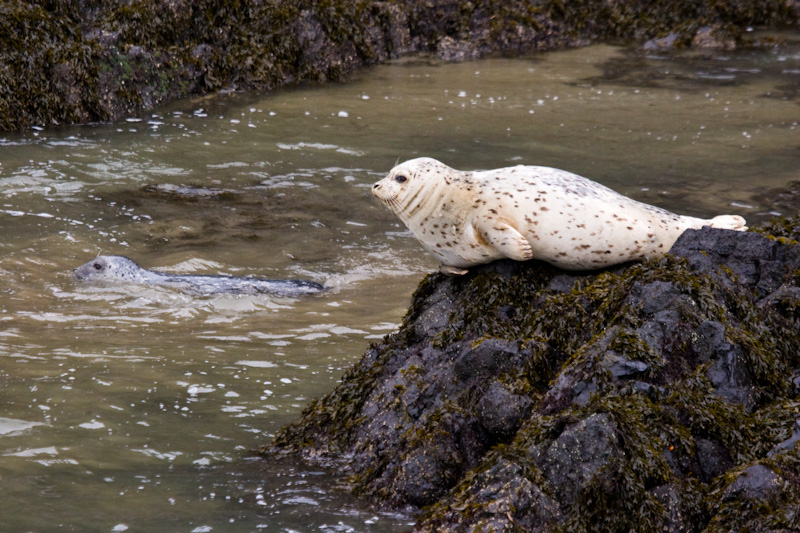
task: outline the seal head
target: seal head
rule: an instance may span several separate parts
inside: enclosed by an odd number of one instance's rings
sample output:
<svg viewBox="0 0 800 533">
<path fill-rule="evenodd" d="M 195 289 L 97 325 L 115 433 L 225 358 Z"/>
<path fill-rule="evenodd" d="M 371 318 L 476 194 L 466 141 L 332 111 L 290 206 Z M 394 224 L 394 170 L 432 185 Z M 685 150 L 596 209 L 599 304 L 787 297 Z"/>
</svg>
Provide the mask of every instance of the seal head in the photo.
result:
<svg viewBox="0 0 800 533">
<path fill-rule="evenodd" d="M 81 281 L 127 281 L 133 283 L 152 283 L 157 281 L 159 276 L 154 273 L 143 268 L 134 261 L 124 256 L 114 255 L 107 256 L 99 256 L 93 260 L 75 269 L 73 272 L 75 278 Z"/>
<path fill-rule="evenodd" d="M 409 228 L 428 252 L 441 261 L 441 271 L 451 274 L 464 274 L 466 268 L 504 258 L 521 261 L 538 259 L 568 270 L 587 270 L 664 255 L 686 229 L 707 226 L 738 230 L 746 229 L 744 218 L 734 215 L 724 215 L 708 220 L 678 215 L 657 207 L 637 202 L 595 182 L 563 170 L 534 166 L 518 166 L 478 172 L 458 171 L 432 158 L 419 158 L 397 165 L 388 175 L 373 186 L 372 193 Z"/>
</svg>

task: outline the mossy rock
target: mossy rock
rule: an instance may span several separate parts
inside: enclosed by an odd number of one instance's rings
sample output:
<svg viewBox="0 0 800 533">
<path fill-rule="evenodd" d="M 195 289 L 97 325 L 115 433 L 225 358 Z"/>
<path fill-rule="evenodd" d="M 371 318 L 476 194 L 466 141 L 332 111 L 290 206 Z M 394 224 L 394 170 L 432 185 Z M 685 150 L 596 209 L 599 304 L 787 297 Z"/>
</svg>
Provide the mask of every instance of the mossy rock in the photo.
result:
<svg viewBox="0 0 800 533">
<path fill-rule="evenodd" d="M 797 530 L 800 492 L 800 336 L 798 329 L 800 246 L 794 245 L 798 220 L 773 222 L 769 227 L 782 228 L 783 241 L 756 233 L 705 229 L 686 231 L 668 257 L 592 273 L 566 273 L 541 263 L 502 261 L 472 269 L 465 277 L 450 278 L 434 273 L 421 282 L 399 332 L 372 346 L 333 392 L 307 406 L 299 421 L 281 430 L 264 454 L 294 454 L 348 474 L 354 492 L 381 503 L 420 509 L 416 530 L 664 531 L 721 531 L 740 527 L 739 518 L 752 530 L 775 529 Z"/>
<path fill-rule="evenodd" d="M 669 34 L 676 47 L 690 44 L 702 29 L 713 28 L 716 41 L 742 43 L 745 27 L 759 25 L 777 29 L 798 24 L 797 4 L 780 0 L 672 0 L 664 2 L 583 0 L 566 2 L 559 0 L 452 0 L 432 2 L 425 0 L 185 0 L 110 0 L 106 2 L 40 1 L 8 0 L 0 3 L 0 130 L 22 130 L 35 126 L 121 118 L 158 105 L 168 99 L 223 90 L 267 90 L 302 81 L 343 81 L 355 69 L 408 54 L 433 53 L 446 60 L 472 59 L 493 52 L 522 52 L 585 44 L 596 41 L 639 42 Z"/>
</svg>

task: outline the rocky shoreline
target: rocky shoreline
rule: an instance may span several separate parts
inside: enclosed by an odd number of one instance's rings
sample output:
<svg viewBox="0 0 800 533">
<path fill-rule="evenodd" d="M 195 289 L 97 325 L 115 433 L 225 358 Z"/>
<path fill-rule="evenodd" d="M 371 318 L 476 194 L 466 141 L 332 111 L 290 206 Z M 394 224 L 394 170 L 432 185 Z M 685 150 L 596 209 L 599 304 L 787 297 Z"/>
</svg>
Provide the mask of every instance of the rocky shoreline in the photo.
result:
<svg viewBox="0 0 800 533">
<path fill-rule="evenodd" d="M 138 114 L 174 98 L 225 91 L 251 90 L 268 91 L 288 84 L 345 80 L 357 68 L 412 54 L 432 54 L 445 61 L 472 59 L 496 52 L 517 53 L 584 45 L 600 41 L 635 42 L 650 48 L 708 47 L 725 48 L 774 44 L 772 40 L 754 41 L 747 28 L 796 28 L 800 17 L 800 2 L 794 0 L 650 1 L 472 0 L 405 0 L 383 1 L 357 0 L 114 0 L 99 3 L 80 0 L 9 1 L 0 4 L 0 131 L 19 131 L 56 125 L 118 119 Z"/>
<path fill-rule="evenodd" d="M 800 530 L 800 362 L 800 245 L 800 221 L 783 219 L 750 233 L 708 229 L 686 231 L 666 258 L 592 273 L 567 273 L 538 262 L 496 261 L 455 279 L 432 273 L 420 284 L 399 332 L 372 346 L 332 392 L 308 406 L 299 421 L 284 428 L 262 453 L 298 456 L 313 463 L 333 466 L 348 476 L 353 491 L 381 505 L 420 512 L 414 531 L 796 531 Z"/>
</svg>

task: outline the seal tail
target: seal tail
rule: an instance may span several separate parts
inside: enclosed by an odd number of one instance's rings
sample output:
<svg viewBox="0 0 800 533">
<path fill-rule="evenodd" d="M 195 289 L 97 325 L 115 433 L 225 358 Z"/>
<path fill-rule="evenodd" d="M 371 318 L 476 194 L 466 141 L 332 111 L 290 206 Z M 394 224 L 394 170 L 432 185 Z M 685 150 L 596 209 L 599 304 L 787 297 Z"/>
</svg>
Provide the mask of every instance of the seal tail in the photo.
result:
<svg viewBox="0 0 800 533">
<path fill-rule="evenodd" d="M 736 215 L 721 215 L 715 217 L 710 220 L 708 226 L 713 228 L 734 230 L 739 231 L 744 231 L 748 229 L 745 219 L 743 217 Z"/>
</svg>

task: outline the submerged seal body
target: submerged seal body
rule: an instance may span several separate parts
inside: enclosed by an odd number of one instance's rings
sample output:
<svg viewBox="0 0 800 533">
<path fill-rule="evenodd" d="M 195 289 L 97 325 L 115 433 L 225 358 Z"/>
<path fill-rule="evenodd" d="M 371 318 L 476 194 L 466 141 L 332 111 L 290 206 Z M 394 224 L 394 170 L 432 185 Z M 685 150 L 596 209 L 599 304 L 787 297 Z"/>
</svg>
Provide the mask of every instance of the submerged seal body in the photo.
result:
<svg viewBox="0 0 800 533">
<path fill-rule="evenodd" d="M 218 275 L 179 275 L 145 269 L 129 258 L 117 255 L 98 256 L 98 257 L 74 270 L 74 277 L 82 281 L 126 282 L 136 284 L 170 286 L 183 289 L 196 294 L 206 295 L 223 293 L 246 294 L 268 293 L 281 296 L 296 296 L 325 291 L 324 285 L 306 280 L 278 280 Z"/>
<path fill-rule="evenodd" d="M 464 274 L 466 268 L 504 258 L 521 261 L 538 259 L 567 270 L 595 269 L 629 261 L 658 257 L 666 253 L 685 230 L 704 226 L 745 231 L 745 219 L 736 215 L 721 215 L 709 220 L 679 215 L 633 200 L 586 178 L 558 169 L 534 166 L 520 166 L 473 172 L 455 170 L 434 159 L 420 158 L 397 165 L 388 176 L 373 185 L 373 194 L 402 220 L 429 253 L 441 261 L 443 273 Z"/>
</svg>

